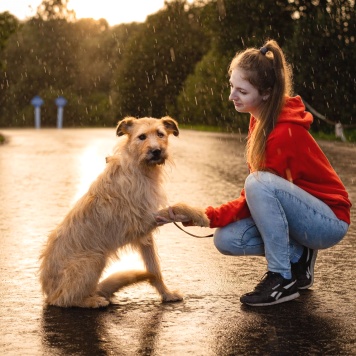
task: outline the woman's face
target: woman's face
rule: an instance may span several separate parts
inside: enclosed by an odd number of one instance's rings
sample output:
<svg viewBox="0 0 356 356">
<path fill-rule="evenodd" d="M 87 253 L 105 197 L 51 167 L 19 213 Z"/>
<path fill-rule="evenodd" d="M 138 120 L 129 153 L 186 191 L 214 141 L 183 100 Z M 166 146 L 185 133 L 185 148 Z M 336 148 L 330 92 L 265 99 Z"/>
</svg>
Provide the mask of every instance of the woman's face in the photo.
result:
<svg viewBox="0 0 356 356">
<path fill-rule="evenodd" d="M 233 69 L 230 78 L 230 93 L 229 100 L 233 101 L 235 108 L 238 112 L 244 113 L 248 113 L 252 114 L 257 119 L 264 101 L 264 97 L 260 95 L 258 91 L 246 78 L 245 72 L 238 68 L 235 69 Z"/>
</svg>

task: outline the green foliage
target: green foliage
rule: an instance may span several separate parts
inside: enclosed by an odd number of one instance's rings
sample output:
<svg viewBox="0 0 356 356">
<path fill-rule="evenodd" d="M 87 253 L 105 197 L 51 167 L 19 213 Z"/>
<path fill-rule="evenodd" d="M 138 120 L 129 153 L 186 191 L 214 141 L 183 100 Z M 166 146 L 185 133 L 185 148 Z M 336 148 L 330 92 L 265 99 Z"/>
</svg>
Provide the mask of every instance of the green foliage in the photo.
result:
<svg viewBox="0 0 356 356">
<path fill-rule="evenodd" d="M 266 38 L 272 38 L 278 41 L 280 45 L 293 34 L 293 22 L 291 16 L 291 11 L 287 1 L 266 0 L 262 1 L 258 0 L 211 0 L 204 10 L 205 24 L 210 31 L 212 38 L 212 45 L 218 52 L 231 58 L 238 51 L 251 46 L 261 47 Z"/>
<path fill-rule="evenodd" d="M 146 23 L 142 25 L 136 35 L 131 38 L 124 53 L 122 65 L 119 65 L 115 83 L 113 87 L 114 107 L 116 118 L 128 115 L 135 116 L 153 116 L 158 117 L 168 114 L 174 115 L 177 110 L 175 103 L 177 97 L 188 74 L 192 71 L 195 64 L 201 57 L 206 49 L 207 40 L 202 31 L 196 11 L 187 10 L 185 1 L 174 1 L 165 4 L 165 8 L 157 13 L 148 17 Z"/>
<path fill-rule="evenodd" d="M 249 125 L 245 115 L 236 113 L 232 105 L 228 102 L 229 90 L 229 86 L 227 70 L 230 58 L 221 56 L 220 54 L 214 51 L 209 51 L 196 66 L 194 73 L 188 76 L 183 89 L 177 99 L 178 107 L 179 108 L 178 115 L 181 121 L 185 123 L 203 124 L 217 126 L 224 128 L 231 126 L 240 128 L 245 131 Z"/>
<path fill-rule="evenodd" d="M 211 49 L 196 66 L 193 74 L 188 76 L 183 89 L 178 97 L 179 117 L 184 122 L 205 123 L 211 125 L 218 125 L 224 127 L 238 128 L 246 131 L 248 127 L 248 121 L 246 115 L 235 112 L 232 104 L 228 102 L 229 91 L 228 74 L 228 68 L 232 57 L 246 46 L 262 46 L 265 39 L 269 37 L 277 39 L 282 46 L 286 37 L 281 37 L 280 32 L 289 37 L 293 30 L 293 22 L 288 8 L 280 2 L 269 0 L 262 2 L 255 0 L 242 0 L 238 2 L 231 0 L 213 0 L 204 8 L 202 16 L 205 20 L 204 24 L 211 37 Z"/>
<path fill-rule="evenodd" d="M 247 131 L 248 116 L 237 113 L 229 101 L 228 66 L 235 53 L 249 46 L 260 47 L 268 37 L 276 39 L 282 47 L 294 69 L 295 92 L 303 97 L 319 112 L 334 122 L 339 121 L 346 127 L 355 126 L 356 53 L 355 49 L 356 31 L 355 2 L 347 0 L 264 0 L 198 0 L 192 5 L 183 0 L 167 1 L 163 9 L 147 18 L 146 23 L 135 23 L 110 27 L 104 19 L 97 21 L 88 19 L 76 21 L 75 14 L 67 9 L 68 0 L 43 0 L 35 17 L 21 24 L 9 13 L 0 14 L 0 126 L 33 126 L 33 108 L 29 102 L 37 94 L 45 100 L 42 109 L 42 125 L 54 127 L 56 120 L 55 98 L 60 95 L 69 100 L 64 112 L 64 126 L 112 126 L 125 115 L 159 117 L 169 114 L 183 124 L 216 127 L 229 131 Z M 312 129 L 333 132 L 333 127 L 316 118 Z"/>
<path fill-rule="evenodd" d="M 345 129 L 344 132 L 345 137 L 348 142 L 356 142 L 356 129 Z"/>
<path fill-rule="evenodd" d="M 37 7 L 37 16 L 43 20 L 52 20 L 59 19 L 72 20 L 75 18 L 75 14 L 73 10 L 68 10 L 68 4 L 69 0 L 43 0 L 41 4 Z"/>
<path fill-rule="evenodd" d="M 355 42 L 356 38 L 356 25 L 355 2 L 347 0 L 324 0 L 314 1 L 296 0 L 290 5 L 294 7 L 295 29 L 293 37 L 288 41 L 286 50 L 288 51 L 290 61 L 293 63 L 295 90 L 320 112 L 334 122 L 340 121 L 344 124 L 355 124 L 356 103 L 354 99 L 356 94 L 356 68 L 354 64 L 356 60 Z M 325 123 L 316 120 L 314 129 L 327 129 Z"/>
<path fill-rule="evenodd" d="M 0 54 L 1 54 L 5 47 L 9 37 L 19 29 L 20 25 L 20 24 L 16 17 L 12 15 L 8 12 L 3 12 L 5 13 L 0 13 Z"/>
<path fill-rule="evenodd" d="M 56 19 L 46 21 L 34 18 L 25 23 L 21 29 L 14 35 L 6 48 L 4 55 L 4 62 L 5 66 L 2 78 L 2 85 L 5 94 L 0 99 L 0 126 L 33 126 L 33 109 L 29 101 L 36 95 L 40 95 L 45 102 L 42 109 L 42 126 L 54 126 L 56 121 L 56 108 L 53 100 L 58 96 L 63 96 L 69 101 L 64 113 L 65 117 L 64 125 L 71 126 L 91 125 L 100 126 L 111 125 L 115 122 L 111 112 L 110 87 L 113 74 L 116 69 L 116 59 L 119 49 L 118 44 L 129 32 L 125 26 L 109 29 L 106 20 L 83 20 L 73 23 L 69 23 L 64 20 Z"/>
</svg>

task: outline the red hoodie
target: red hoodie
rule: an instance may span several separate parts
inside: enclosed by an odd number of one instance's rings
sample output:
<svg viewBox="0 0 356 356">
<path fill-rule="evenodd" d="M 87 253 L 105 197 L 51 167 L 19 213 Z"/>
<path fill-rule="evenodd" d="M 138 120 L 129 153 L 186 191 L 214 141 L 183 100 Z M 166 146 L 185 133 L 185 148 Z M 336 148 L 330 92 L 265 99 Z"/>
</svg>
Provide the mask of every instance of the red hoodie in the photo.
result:
<svg viewBox="0 0 356 356">
<path fill-rule="evenodd" d="M 273 172 L 279 176 L 292 182 L 299 187 L 327 204 L 333 211 L 338 218 L 350 224 L 350 211 L 351 203 L 348 197 L 345 187 L 320 148 L 308 131 L 313 120 L 312 114 L 305 112 L 305 107 L 300 97 L 295 97 L 288 97 L 279 117 L 275 127 L 267 139 L 265 161 L 266 170 Z M 210 222 L 210 227 L 222 227 L 232 222 L 249 217 L 250 213 L 245 197 L 245 193 L 243 188 L 239 198 L 215 208 L 210 206 L 205 210 Z M 256 119 L 251 115 L 250 122 L 250 133 L 252 132 Z"/>
</svg>

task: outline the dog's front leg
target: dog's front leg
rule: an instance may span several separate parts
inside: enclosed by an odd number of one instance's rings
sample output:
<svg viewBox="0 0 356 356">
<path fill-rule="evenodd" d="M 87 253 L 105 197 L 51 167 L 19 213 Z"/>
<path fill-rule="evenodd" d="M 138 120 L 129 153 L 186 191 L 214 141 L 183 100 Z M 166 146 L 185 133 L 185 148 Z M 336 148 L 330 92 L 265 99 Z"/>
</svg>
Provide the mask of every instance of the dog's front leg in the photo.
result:
<svg viewBox="0 0 356 356">
<path fill-rule="evenodd" d="M 160 264 L 158 258 L 154 241 L 152 235 L 149 235 L 144 241 L 144 242 L 139 244 L 139 250 L 146 268 L 148 272 L 152 273 L 156 278 L 150 282 L 157 290 L 161 296 L 163 302 L 172 302 L 181 301 L 184 297 L 177 291 L 171 291 L 167 288 L 165 284 L 161 273 Z"/>
</svg>

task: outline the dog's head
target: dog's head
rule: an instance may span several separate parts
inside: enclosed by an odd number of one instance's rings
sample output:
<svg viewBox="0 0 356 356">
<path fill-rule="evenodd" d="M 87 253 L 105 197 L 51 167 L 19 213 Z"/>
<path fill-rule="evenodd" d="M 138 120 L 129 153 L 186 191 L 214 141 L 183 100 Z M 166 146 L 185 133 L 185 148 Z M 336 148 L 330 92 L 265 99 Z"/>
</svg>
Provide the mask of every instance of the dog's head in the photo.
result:
<svg viewBox="0 0 356 356">
<path fill-rule="evenodd" d="M 144 163 L 150 165 L 158 165 L 163 164 L 168 157 L 167 147 L 168 145 L 168 137 L 171 133 L 175 136 L 179 135 L 178 125 L 176 121 L 170 117 L 167 116 L 160 119 L 150 118 L 144 118 L 138 119 L 131 117 L 127 117 L 118 123 L 116 131 L 117 136 L 127 135 L 126 150 L 140 163 Z"/>
</svg>

